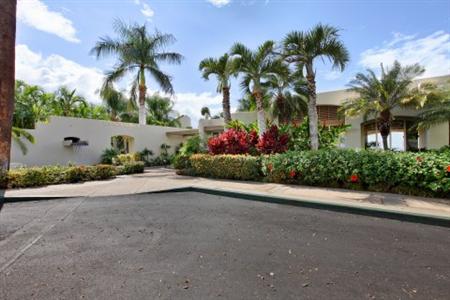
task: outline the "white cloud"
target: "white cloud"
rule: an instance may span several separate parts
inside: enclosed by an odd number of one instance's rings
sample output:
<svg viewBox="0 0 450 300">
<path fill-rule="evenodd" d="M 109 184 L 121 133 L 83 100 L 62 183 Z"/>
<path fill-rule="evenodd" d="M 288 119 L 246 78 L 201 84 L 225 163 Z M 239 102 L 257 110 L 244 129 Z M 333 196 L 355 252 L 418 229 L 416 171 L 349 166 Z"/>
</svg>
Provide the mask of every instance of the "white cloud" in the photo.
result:
<svg viewBox="0 0 450 300">
<path fill-rule="evenodd" d="M 426 71 L 423 77 L 437 76 L 442 75 L 449 74 L 450 70 L 450 34 L 443 31 L 438 31 L 423 38 L 418 38 L 412 35 L 403 35 L 396 32 L 391 41 L 385 42 L 383 46 L 366 50 L 361 54 L 360 63 L 363 67 L 378 69 L 381 62 L 386 66 L 391 65 L 396 59 L 403 64 L 410 64 L 419 63 L 425 67 Z"/>
<path fill-rule="evenodd" d="M 220 7 L 228 5 L 231 1 L 232 0 L 206 0 L 210 3 L 217 7 Z"/>
<path fill-rule="evenodd" d="M 77 43 L 81 41 L 76 37 L 76 30 L 73 26 L 72 21 L 68 19 L 62 14 L 58 12 L 52 11 L 40 0 L 18 0 L 17 15 L 18 20 L 41 31 L 53 34 L 70 42 Z"/>
<path fill-rule="evenodd" d="M 52 54 L 46 57 L 39 53 L 34 52 L 26 45 L 21 44 L 16 46 L 16 78 L 31 84 L 42 86 L 47 91 L 54 91 L 58 88 L 64 85 L 72 89 L 76 88 L 78 93 L 84 96 L 89 102 L 100 103 L 101 101 L 97 92 L 100 87 L 103 80 L 103 72 L 96 68 L 91 68 L 83 66 L 75 62 L 56 54 Z"/>
<path fill-rule="evenodd" d="M 141 13 L 148 18 L 150 18 L 154 16 L 154 12 L 148 4 L 144 3 L 142 5 Z"/>
<path fill-rule="evenodd" d="M 331 70 L 333 71 L 324 71 L 323 73 L 323 77 L 325 80 L 332 81 L 336 80 L 342 77 L 343 75 L 344 74 L 340 71 L 336 70 Z"/>
<path fill-rule="evenodd" d="M 154 12 L 150 5 L 148 4 L 143 0 L 134 0 L 133 2 L 137 5 L 141 7 L 140 12 L 150 21 L 152 20 L 150 19 L 154 16 Z"/>
<path fill-rule="evenodd" d="M 174 105 L 174 109 L 181 114 L 187 115 L 191 118 L 193 127 L 196 127 L 198 123 L 198 119 L 202 118 L 200 111 L 202 107 L 206 106 L 210 108 L 211 114 L 214 115 L 221 112 L 222 95 L 218 94 L 213 94 L 209 92 L 205 92 L 201 93 L 178 93 L 173 97 Z"/>
</svg>

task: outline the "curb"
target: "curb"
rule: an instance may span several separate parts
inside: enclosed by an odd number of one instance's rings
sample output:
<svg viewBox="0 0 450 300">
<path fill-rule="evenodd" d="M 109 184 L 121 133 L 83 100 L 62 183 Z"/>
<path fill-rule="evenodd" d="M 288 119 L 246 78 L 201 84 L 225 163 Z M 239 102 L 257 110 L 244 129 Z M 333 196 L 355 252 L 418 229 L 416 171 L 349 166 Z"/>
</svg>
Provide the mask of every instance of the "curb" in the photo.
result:
<svg viewBox="0 0 450 300">
<path fill-rule="evenodd" d="M 433 215 L 424 213 L 420 213 L 410 212 L 378 207 L 366 207 L 358 205 L 333 203 L 314 200 L 302 199 L 292 197 L 280 196 L 272 196 L 249 192 L 245 192 L 223 189 L 215 189 L 191 186 L 183 187 L 131 194 L 127 195 L 133 195 L 156 194 L 176 192 L 198 192 L 212 195 L 223 196 L 245 200 L 254 201 L 309 208 L 326 210 L 360 215 L 377 217 L 402 221 L 416 223 L 445 227 L 450 228 L 450 217 Z M 48 200 L 53 200 L 73 198 L 78 198 L 73 196 L 33 196 L 31 197 L 8 197 L 0 198 L 0 210 L 3 203 L 9 203 Z M 116 195 L 112 197 L 124 196 L 126 195 Z M 98 196 L 101 197 L 109 197 L 107 196 Z"/>
<path fill-rule="evenodd" d="M 255 201 L 300 207 L 303 207 L 333 211 L 368 216 L 378 217 L 408 222 L 439 226 L 450 228 L 450 217 L 431 215 L 432 214 L 408 212 L 384 208 L 366 207 L 348 204 L 328 203 L 320 201 L 301 199 L 291 197 L 271 196 L 248 192 L 245 193 L 231 190 L 221 189 L 214 189 L 195 187 L 185 187 L 151 192 L 150 193 L 183 192 L 197 192 L 214 195 L 235 198 L 246 200 Z"/>
</svg>

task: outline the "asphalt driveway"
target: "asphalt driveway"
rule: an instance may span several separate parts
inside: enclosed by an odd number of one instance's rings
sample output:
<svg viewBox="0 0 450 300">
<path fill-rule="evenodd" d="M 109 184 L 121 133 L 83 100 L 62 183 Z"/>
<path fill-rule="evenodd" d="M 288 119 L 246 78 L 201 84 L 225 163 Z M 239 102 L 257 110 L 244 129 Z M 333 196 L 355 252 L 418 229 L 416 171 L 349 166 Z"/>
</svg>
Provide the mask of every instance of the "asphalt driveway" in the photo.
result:
<svg viewBox="0 0 450 300">
<path fill-rule="evenodd" d="M 5 204 L 0 215 L 0 299 L 264 299 L 447 299 L 450 294 L 450 229 L 441 227 L 320 210 L 265 203 L 216 196 L 193 192 L 73 199 Z"/>
</svg>

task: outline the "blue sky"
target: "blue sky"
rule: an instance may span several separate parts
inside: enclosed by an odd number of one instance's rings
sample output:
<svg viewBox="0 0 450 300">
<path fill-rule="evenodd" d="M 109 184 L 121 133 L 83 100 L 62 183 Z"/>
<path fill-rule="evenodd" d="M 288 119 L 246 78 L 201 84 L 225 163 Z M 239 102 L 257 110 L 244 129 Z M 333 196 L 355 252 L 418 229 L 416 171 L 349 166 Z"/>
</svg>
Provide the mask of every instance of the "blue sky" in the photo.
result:
<svg viewBox="0 0 450 300">
<path fill-rule="evenodd" d="M 16 77 L 52 90 L 62 84 L 75 88 L 92 102 L 99 102 L 96 92 L 102 81 L 102 73 L 114 64 L 114 59 L 98 60 L 88 54 L 100 35 L 114 36 L 111 25 L 115 17 L 128 22 L 146 23 L 151 27 L 176 36 L 177 42 L 171 47 L 186 57 L 181 66 L 162 66 L 174 79 L 176 109 L 181 113 L 190 115 L 196 124 L 202 106 L 207 105 L 216 113 L 221 108 L 221 97 L 215 93 L 216 83 L 212 80 L 207 82 L 202 79 L 197 65 L 204 57 L 217 57 L 228 51 L 234 42 L 241 42 L 252 48 L 269 39 L 280 41 L 290 30 L 306 30 L 320 22 L 334 25 L 341 29 L 342 39 L 350 52 L 351 62 L 343 73 L 334 71 L 328 63 L 317 62 L 317 83 L 319 92 L 343 88 L 355 73 L 368 67 L 377 69 L 381 62 L 388 66 L 395 58 L 406 64 L 420 62 L 427 68 L 426 76 L 450 74 L 450 1 L 354 0 L 337 1 L 269 0 L 65 0 L 18 0 L 17 54 Z M 242 95 L 235 80 L 232 84 L 232 108 L 237 107 L 237 100 Z M 158 87 L 150 81 L 150 90 L 155 91 Z"/>
</svg>

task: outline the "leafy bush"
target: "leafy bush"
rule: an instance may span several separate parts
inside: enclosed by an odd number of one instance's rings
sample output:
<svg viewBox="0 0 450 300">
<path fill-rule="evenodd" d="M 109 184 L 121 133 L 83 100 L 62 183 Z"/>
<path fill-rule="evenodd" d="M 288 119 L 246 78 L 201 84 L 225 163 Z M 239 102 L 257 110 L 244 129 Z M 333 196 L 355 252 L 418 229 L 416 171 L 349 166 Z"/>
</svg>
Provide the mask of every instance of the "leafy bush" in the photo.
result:
<svg viewBox="0 0 450 300">
<path fill-rule="evenodd" d="M 139 173 L 143 173 L 145 165 L 144 162 L 138 161 L 140 162 L 134 162 L 126 163 L 116 168 L 116 174 L 119 175 L 125 175 Z"/>
<path fill-rule="evenodd" d="M 310 149 L 309 124 L 308 119 L 307 118 L 299 125 L 289 125 L 291 124 L 284 125 L 280 128 L 282 132 L 284 132 L 288 134 L 290 138 L 290 142 L 288 148 L 293 151 L 305 151 Z M 351 126 L 347 125 L 344 125 L 342 126 L 319 126 L 319 139 L 320 149 L 331 149 L 335 148 L 339 143 L 340 139 L 348 128 Z"/>
<path fill-rule="evenodd" d="M 260 163 L 260 159 L 261 158 L 247 155 L 219 155 L 193 154 L 190 159 L 191 168 L 189 169 L 192 175 L 217 178 L 247 180 L 257 180 L 261 177 L 260 170 L 261 168 Z"/>
<path fill-rule="evenodd" d="M 191 168 L 190 159 L 190 157 L 192 156 L 179 154 L 180 155 L 176 155 L 173 162 L 173 166 L 175 169 L 182 170 L 186 170 Z"/>
<path fill-rule="evenodd" d="M 10 170 L 7 175 L 8 185 L 9 188 L 20 188 L 40 186 L 53 184 L 72 183 L 91 180 L 100 180 L 114 177 L 115 173 L 115 167 L 108 165 L 99 165 L 95 166 L 50 166 L 27 168 L 22 168 Z"/>
<path fill-rule="evenodd" d="M 102 154 L 101 157 L 101 163 L 104 164 L 112 164 L 115 157 L 120 154 L 119 151 L 113 148 L 109 148 L 111 149 L 105 149 Z"/>
<path fill-rule="evenodd" d="M 122 165 L 135 162 L 141 161 L 141 158 L 139 153 L 130 153 L 126 154 L 120 154 L 113 158 L 113 164 L 118 165 Z"/>
<path fill-rule="evenodd" d="M 255 147 L 258 140 L 257 132 L 253 131 L 248 133 L 243 130 L 230 129 L 217 136 L 211 137 L 208 141 L 208 145 L 209 153 L 214 155 L 223 154 L 245 154 L 255 152 Z"/>
<path fill-rule="evenodd" d="M 0 189 L 6 188 L 7 186 L 7 172 L 5 170 L 1 169 L 0 170 Z"/>
<path fill-rule="evenodd" d="M 193 154 L 201 153 L 205 152 L 205 150 L 203 146 L 203 142 L 198 134 L 188 139 L 186 141 L 181 147 L 179 150 L 179 154 L 183 156 L 189 156 Z"/>
<path fill-rule="evenodd" d="M 364 150 L 360 151 L 343 149 L 292 152 L 264 157 L 262 163 L 262 171 L 268 181 L 294 183 L 316 186 L 339 187 L 354 189 L 360 189 L 383 192 L 392 192 L 412 194 L 427 196 L 435 196 L 450 197 L 450 154 L 428 153 L 418 153 Z"/>
<path fill-rule="evenodd" d="M 259 151 L 264 154 L 270 154 L 286 152 L 288 148 L 289 136 L 285 133 L 281 133 L 276 125 L 272 125 L 268 131 L 264 132 L 257 145 Z"/>
</svg>

